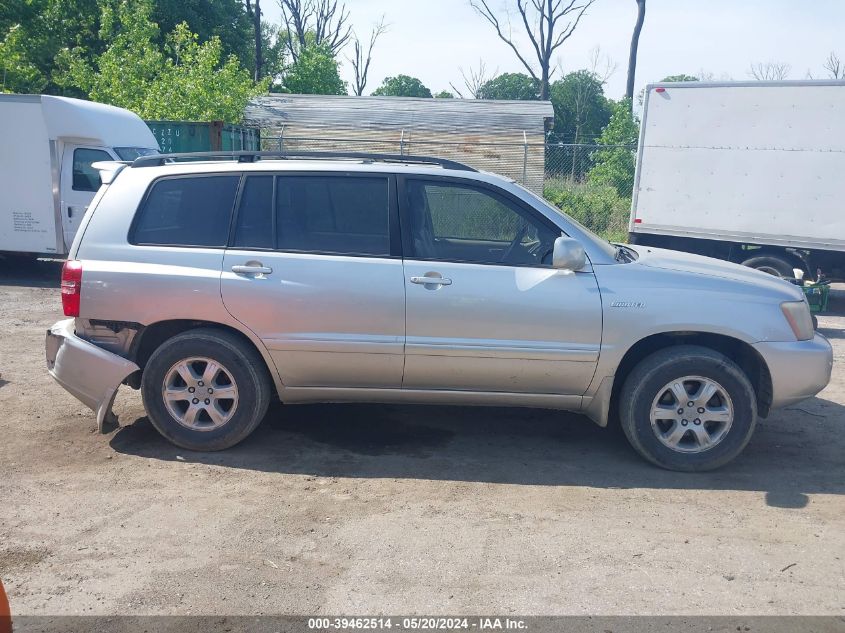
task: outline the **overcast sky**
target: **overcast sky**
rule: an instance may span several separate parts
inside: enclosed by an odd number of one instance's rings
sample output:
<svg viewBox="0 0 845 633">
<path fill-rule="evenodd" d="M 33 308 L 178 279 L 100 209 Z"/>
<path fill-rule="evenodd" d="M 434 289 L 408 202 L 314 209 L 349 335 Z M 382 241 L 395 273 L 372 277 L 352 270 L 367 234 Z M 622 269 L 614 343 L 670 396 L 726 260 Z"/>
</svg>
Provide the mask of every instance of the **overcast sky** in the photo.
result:
<svg viewBox="0 0 845 633">
<path fill-rule="evenodd" d="M 827 75 L 821 66 L 829 53 L 836 50 L 845 59 L 845 0 L 648 0 L 645 24 L 641 37 L 636 89 L 672 74 L 709 72 L 714 78 L 749 79 L 748 70 L 752 62 L 781 61 L 791 66 L 790 79 L 804 79 L 810 70 L 817 79 Z M 354 27 L 364 39 L 382 14 L 391 26 L 377 44 L 365 94 L 371 93 L 385 77 L 402 73 L 420 78 L 433 92 L 449 89 L 449 81 L 462 88 L 459 66 L 467 70 L 483 58 L 490 69 L 502 72 L 524 71 L 510 49 L 498 39 L 489 24 L 473 11 L 467 0 L 346 0 Z M 616 99 L 624 94 L 631 32 L 636 16 L 635 0 L 596 0 L 572 37 L 558 50 L 560 67 L 566 72 L 590 66 L 593 49 L 600 47 L 603 71 L 609 58 L 617 66 L 608 80 L 607 95 Z M 278 0 L 263 0 L 262 9 L 268 19 L 279 22 Z M 488 0 L 491 7 L 502 9 L 515 6 L 515 0 Z M 352 51 L 341 53 L 343 79 L 351 79 L 351 69 L 344 57 Z"/>
</svg>

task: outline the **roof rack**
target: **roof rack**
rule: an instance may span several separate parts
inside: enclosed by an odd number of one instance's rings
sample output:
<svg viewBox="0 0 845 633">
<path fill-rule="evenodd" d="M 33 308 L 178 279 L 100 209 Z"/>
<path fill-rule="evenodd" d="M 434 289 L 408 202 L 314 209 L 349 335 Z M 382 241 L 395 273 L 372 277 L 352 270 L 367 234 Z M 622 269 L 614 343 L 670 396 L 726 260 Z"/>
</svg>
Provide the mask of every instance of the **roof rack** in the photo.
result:
<svg viewBox="0 0 845 633">
<path fill-rule="evenodd" d="M 477 170 L 460 162 L 435 157 L 358 152 L 279 151 L 219 151 L 217 152 L 206 152 L 159 154 L 138 157 L 132 163 L 132 168 L 158 166 L 181 160 L 236 160 L 240 163 L 253 163 L 260 159 L 268 158 L 273 159 L 351 159 L 360 160 L 366 163 L 383 162 L 428 165 L 438 165 L 445 169 L 476 172 Z"/>
</svg>

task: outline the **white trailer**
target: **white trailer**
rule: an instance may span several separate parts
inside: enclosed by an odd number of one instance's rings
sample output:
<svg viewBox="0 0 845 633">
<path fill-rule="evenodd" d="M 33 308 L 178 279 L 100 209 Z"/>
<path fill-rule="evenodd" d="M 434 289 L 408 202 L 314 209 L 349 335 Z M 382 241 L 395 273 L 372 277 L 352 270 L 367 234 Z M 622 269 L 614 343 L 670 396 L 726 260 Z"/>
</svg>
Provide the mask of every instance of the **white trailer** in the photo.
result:
<svg viewBox="0 0 845 633">
<path fill-rule="evenodd" d="M 84 214 L 100 185 L 99 172 L 91 166 L 96 161 L 131 160 L 138 156 L 158 151 L 158 144 L 146 124 L 135 114 L 127 110 L 107 105 L 74 99 L 42 95 L 0 95 L 0 192 L 0 252 L 63 255 L 67 253 Z"/>
<path fill-rule="evenodd" d="M 808 275 L 845 276 L 845 124 L 845 82 L 841 81 L 715 82 L 653 83 L 646 88 L 630 224 L 630 240 L 635 243 L 692 252 L 743 263 L 777 275 L 793 277 L 797 269 Z"/>
</svg>

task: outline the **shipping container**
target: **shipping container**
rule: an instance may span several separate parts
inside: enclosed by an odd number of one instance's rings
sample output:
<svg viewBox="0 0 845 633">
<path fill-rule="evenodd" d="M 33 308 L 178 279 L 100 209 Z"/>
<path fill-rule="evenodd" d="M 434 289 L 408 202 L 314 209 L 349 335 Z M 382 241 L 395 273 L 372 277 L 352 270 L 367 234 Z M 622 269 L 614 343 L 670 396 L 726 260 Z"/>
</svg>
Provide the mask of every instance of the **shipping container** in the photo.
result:
<svg viewBox="0 0 845 633">
<path fill-rule="evenodd" d="M 161 147 L 163 153 L 201 152 L 206 151 L 251 151 L 260 149 L 260 136 L 258 128 L 226 124 L 221 121 L 205 122 L 196 122 L 165 120 L 145 121 Z"/>
</svg>

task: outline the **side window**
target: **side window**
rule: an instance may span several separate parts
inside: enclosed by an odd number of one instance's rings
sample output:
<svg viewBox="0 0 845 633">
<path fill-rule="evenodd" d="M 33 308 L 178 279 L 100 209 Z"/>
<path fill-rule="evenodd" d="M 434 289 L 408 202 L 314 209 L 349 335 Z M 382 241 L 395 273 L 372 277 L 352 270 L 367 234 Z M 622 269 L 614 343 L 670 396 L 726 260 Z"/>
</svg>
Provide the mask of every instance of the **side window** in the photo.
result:
<svg viewBox="0 0 845 633">
<path fill-rule="evenodd" d="M 271 249 L 275 246 L 272 225 L 272 217 L 273 176 L 247 176 L 240 201 L 232 247 L 251 248 L 262 248 Z"/>
<path fill-rule="evenodd" d="M 232 210 L 240 176 L 205 176 L 201 177 L 184 177 L 163 179 L 156 182 L 136 218 L 132 238 L 134 244 L 153 245 L 224 247 L 227 241 Z"/>
<path fill-rule="evenodd" d="M 413 256 L 425 259 L 507 265 L 540 265 L 550 263 L 554 240 L 561 234 L 527 214 L 504 198 L 472 186 L 415 180 L 408 180 L 407 184 L 409 227 Z"/>
<path fill-rule="evenodd" d="M 95 192 L 99 189 L 101 182 L 98 170 L 93 168 L 92 163 L 100 161 L 110 161 L 114 159 L 105 151 L 93 149 L 78 148 L 74 150 L 73 157 L 72 180 L 72 190 L 79 191 Z"/>
<path fill-rule="evenodd" d="M 380 177 L 327 176 L 279 176 L 277 180 L 276 201 L 276 245 L 278 249 L 311 252 L 379 256 L 388 256 L 390 252 L 389 225 L 389 194 L 388 179 Z"/>
</svg>

